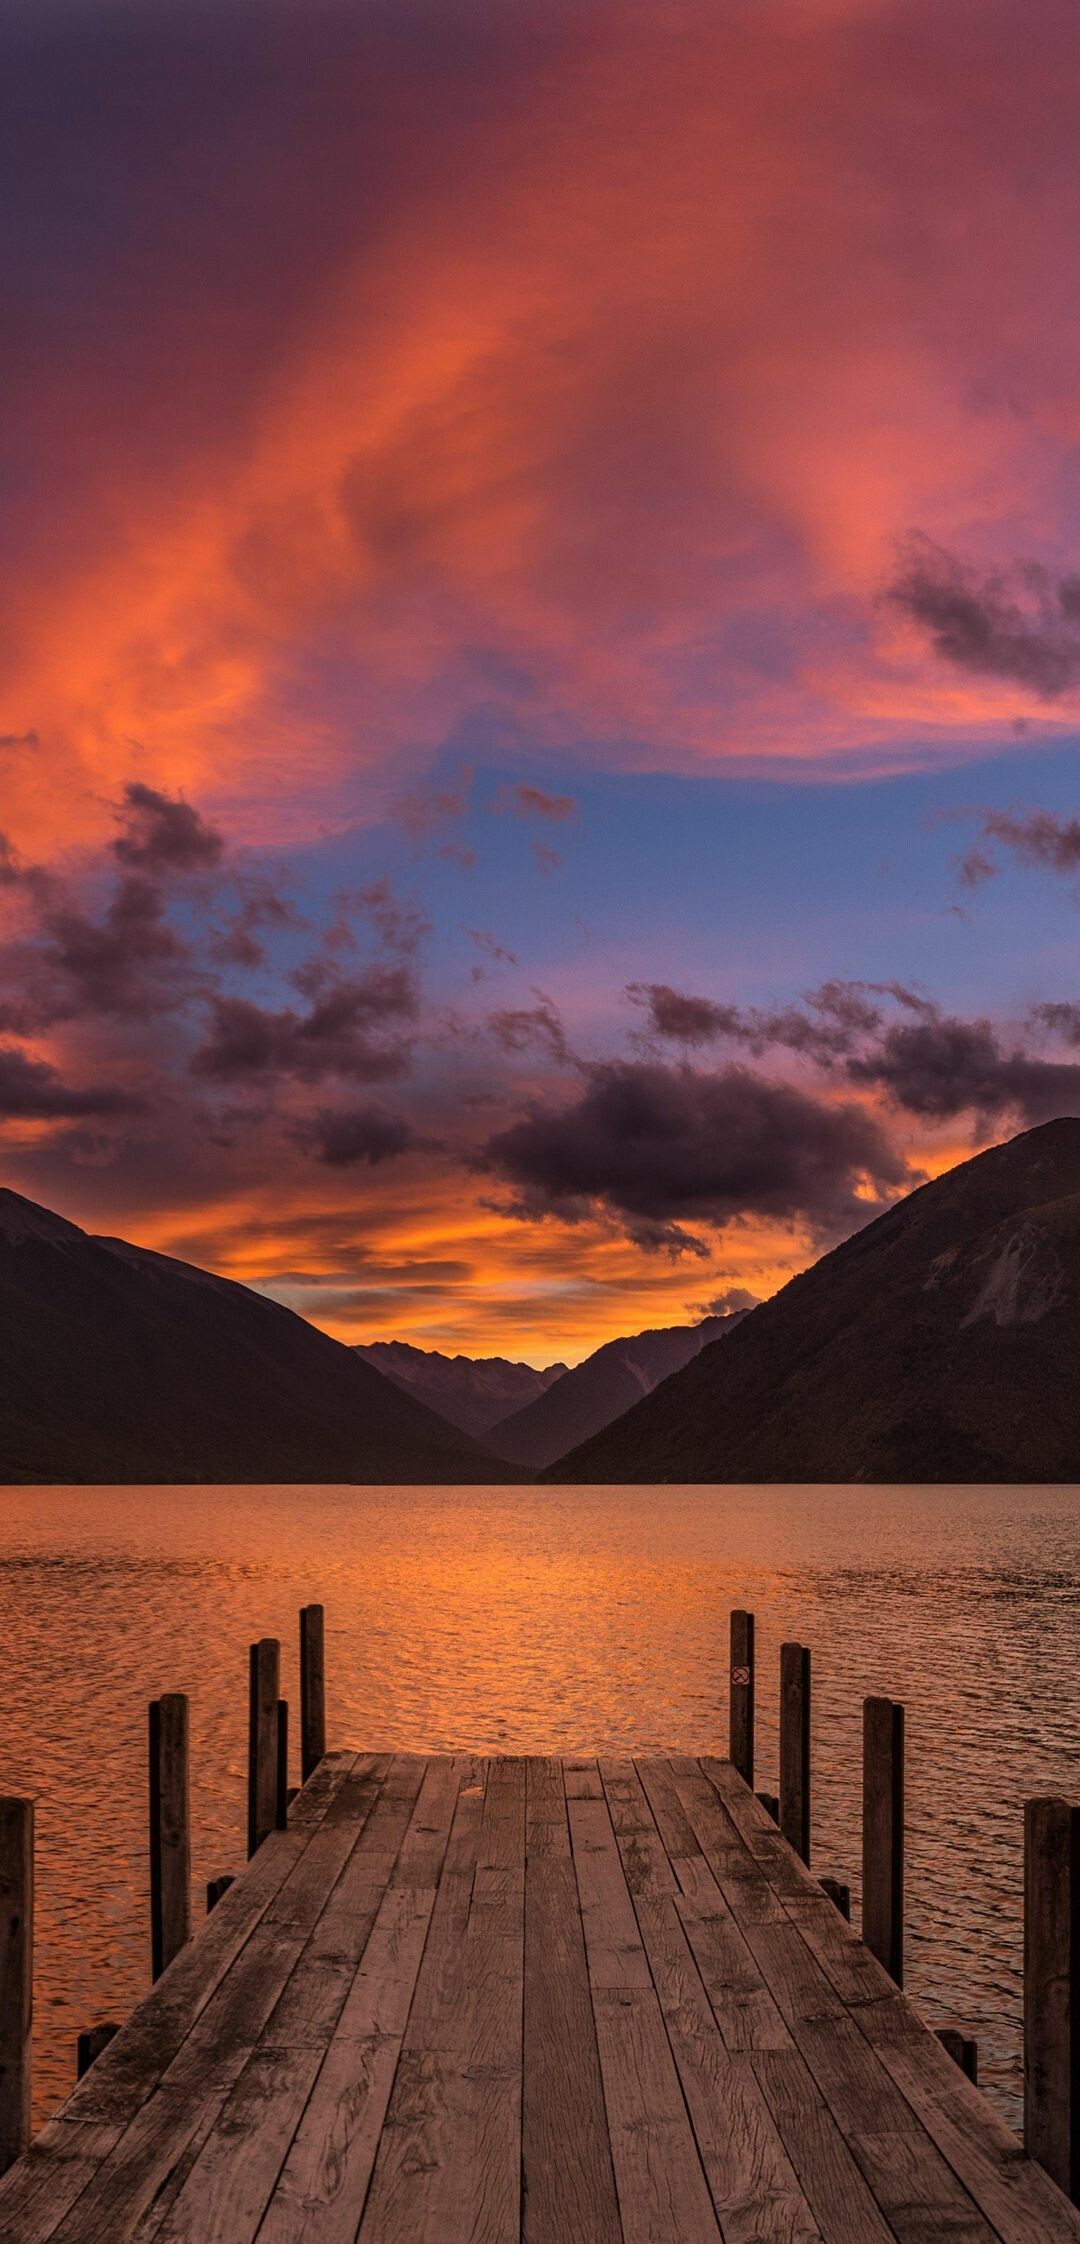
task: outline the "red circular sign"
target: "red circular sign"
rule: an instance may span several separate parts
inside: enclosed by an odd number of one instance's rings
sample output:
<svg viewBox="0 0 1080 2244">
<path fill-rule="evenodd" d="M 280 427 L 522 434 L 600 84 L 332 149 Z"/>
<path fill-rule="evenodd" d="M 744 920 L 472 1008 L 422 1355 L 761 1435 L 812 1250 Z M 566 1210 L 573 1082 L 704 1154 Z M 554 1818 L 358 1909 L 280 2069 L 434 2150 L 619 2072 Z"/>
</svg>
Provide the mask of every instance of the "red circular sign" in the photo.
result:
<svg viewBox="0 0 1080 2244">
<path fill-rule="evenodd" d="M 731 1675 L 731 1682 L 734 1687 L 748 1687 L 750 1682 L 750 1668 L 745 1666 L 732 1668 Z"/>
</svg>

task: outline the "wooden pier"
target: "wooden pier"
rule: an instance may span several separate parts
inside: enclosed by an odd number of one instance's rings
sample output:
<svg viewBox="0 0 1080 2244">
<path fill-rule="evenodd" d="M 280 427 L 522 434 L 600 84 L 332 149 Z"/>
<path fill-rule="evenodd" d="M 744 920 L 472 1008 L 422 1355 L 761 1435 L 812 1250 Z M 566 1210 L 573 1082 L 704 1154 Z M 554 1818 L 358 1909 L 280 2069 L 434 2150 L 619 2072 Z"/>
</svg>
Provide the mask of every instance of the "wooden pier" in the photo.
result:
<svg viewBox="0 0 1080 2244">
<path fill-rule="evenodd" d="M 178 1707 L 159 1702 L 151 1723 L 151 1848 L 157 1859 L 153 1988 L 123 2028 L 86 2035 L 86 2070 L 70 2098 L 0 2180 L 0 2244 L 721 2244 L 1080 2244 L 1080 2214 L 1045 2169 L 1072 2157 L 1077 2081 L 1072 1929 L 1077 1811 L 1037 1802 L 1029 1860 L 1029 2103 L 1043 2164 L 1001 2125 L 970 2079 L 972 2043 L 932 2033 L 901 1989 L 898 1721 L 869 1701 L 867 1866 L 876 1952 L 845 1921 L 846 1891 L 808 1867 L 808 1659 L 786 1658 L 790 1725 L 782 1754 L 785 1833 L 730 1759 L 676 1755 L 629 1760 L 323 1753 L 321 1620 L 308 1660 L 314 1696 L 300 1727 L 311 1775 L 286 1803 L 267 1652 L 252 1661 L 252 1798 L 263 1803 L 247 1869 L 215 1883 L 205 1921 L 186 1937 L 186 1728 Z M 732 1696 L 733 1739 L 753 1772 L 745 1697 Z"/>
</svg>

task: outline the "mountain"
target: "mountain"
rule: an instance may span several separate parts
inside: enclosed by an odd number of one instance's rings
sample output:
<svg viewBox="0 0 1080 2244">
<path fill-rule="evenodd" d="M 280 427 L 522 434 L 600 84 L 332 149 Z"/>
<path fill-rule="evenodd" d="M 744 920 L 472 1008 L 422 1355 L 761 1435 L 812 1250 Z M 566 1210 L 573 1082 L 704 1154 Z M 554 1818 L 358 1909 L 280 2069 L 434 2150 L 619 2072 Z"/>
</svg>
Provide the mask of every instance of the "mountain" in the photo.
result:
<svg viewBox="0 0 1080 2244">
<path fill-rule="evenodd" d="M 486 1446 L 509 1461 L 540 1470 L 573 1446 L 602 1430 L 713 1341 L 730 1332 L 749 1312 L 737 1309 L 724 1315 L 710 1316 L 697 1325 L 654 1329 L 607 1343 L 552 1384 L 545 1393 L 487 1430 Z"/>
<path fill-rule="evenodd" d="M 709 1349 L 618 1422 L 562 1459 L 548 1478 L 577 1482 L 1080 1482 L 1080 1119 L 1052 1121 L 976 1157 L 916 1191 L 752 1311 L 722 1349 Z"/>
<path fill-rule="evenodd" d="M 193 1266 L 115 1240 L 98 1238 L 12 1192 L 0 1190 L 0 1482 L 472 1482 L 505 1478 L 505 1469 L 427 1407 L 286 1308 Z"/>
<path fill-rule="evenodd" d="M 408 1392 L 419 1397 L 454 1426 L 477 1438 L 483 1435 L 489 1427 L 539 1396 L 567 1371 L 561 1362 L 541 1370 L 499 1357 L 478 1359 L 423 1350 L 402 1341 L 357 1344 L 353 1351 Z"/>
</svg>

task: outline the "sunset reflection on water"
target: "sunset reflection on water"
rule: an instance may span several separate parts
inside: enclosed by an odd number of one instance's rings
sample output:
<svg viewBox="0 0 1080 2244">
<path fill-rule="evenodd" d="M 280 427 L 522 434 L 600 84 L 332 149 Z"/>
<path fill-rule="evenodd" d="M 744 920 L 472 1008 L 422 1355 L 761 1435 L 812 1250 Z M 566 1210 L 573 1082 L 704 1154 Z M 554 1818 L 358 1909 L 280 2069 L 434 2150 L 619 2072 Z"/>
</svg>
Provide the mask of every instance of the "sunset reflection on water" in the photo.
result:
<svg viewBox="0 0 1080 2244">
<path fill-rule="evenodd" d="M 1015 2123 L 1019 2088 L 1021 1801 L 1037 1791 L 1080 1792 L 1080 1491 L 1053 1489 L 409 1489 L 203 1488 L 5 1489 L 0 1500 L 0 1634 L 4 1660 L 0 1787 L 38 1795 L 35 2069 L 39 2121 L 71 2084 L 76 2033 L 102 2017 L 124 2017 L 148 1984 L 145 1702 L 164 1689 L 190 1694 L 195 1882 L 240 1867 L 244 1856 L 247 1643 L 259 1634 L 281 1635 L 285 1694 L 296 1700 L 296 1608 L 314 1598 L 326 1604 L 330 1744 L 502 1752 L 724 1749 L 728 1608 L 745 1603 L 758 1614 L 760 1785 L 775 1774 L 775 1663 L 780 1640 L 797 1636 L 814 1651 L 814 1864 L 858 1887 L 861 1697 L 871 1690 L 902 1697 L 908 1708 L 908 1985 L 934 2023 L 957 2023 L 979 2036 L 981 2079 Z"/>
</svg>

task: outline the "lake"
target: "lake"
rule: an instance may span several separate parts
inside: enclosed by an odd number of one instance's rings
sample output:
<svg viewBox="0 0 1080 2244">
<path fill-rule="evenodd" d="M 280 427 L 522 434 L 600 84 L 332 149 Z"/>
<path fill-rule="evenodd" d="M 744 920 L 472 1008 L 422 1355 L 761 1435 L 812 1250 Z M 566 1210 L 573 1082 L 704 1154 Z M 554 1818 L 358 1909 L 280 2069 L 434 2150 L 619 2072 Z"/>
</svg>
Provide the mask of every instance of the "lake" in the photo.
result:
<svg viewBox="0 0 1080 2244">
<path fill-rule="evenodd" d="M 982 2084 L 1015 2125 L 1020 2093 L 1022 1801 L 1038 1791 L 1080 1791 L 1080 1490 L 1051 1488 L 151 1488 L 0 1489 L 1 1788 L 39 1798 L 35 2098 L 39 2122 L 71 2085 L 76 2033 L 102 2017 L 123 2018 L 149 1982 L 145 1702 L 166 1689 L 190 1694 L 196 1885 L 244 1862 L 247 1644 L 261 1634 L 282 1637 L 285 1693 L 295 1706 L 297 1607 L 315 1599 L 326 1604 L 329 1744 L 491 1752 L 725 1750 L 728 1611 L 743 1603 L 758 1615 L 759 1785 L 775 1788 L 777 1647 L 794 1636 L 813 1648 L 814 1868 L 858 1884 L 862 1697 L 875 1691 L 902 1698 L 908 1710 L 908 1987 L 934 2023 L 958 2024 L 979 2037 Z"/>
</svg>

